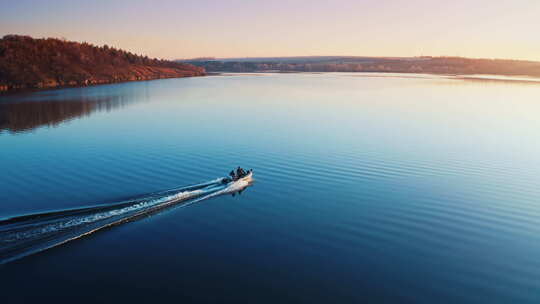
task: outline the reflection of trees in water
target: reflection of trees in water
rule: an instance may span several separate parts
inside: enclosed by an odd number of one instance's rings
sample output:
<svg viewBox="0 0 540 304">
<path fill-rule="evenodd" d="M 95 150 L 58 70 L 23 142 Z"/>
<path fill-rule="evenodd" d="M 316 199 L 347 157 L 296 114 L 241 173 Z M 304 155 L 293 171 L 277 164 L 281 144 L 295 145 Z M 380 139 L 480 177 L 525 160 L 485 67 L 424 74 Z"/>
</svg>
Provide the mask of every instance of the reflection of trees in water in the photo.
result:
<svg viewBox="0 0 540 304">
<path fill-rule="evenodd" d="M 56 100 L 25 101 L 11 102 L 0 102 L 0 132 L 5 130 L 15 133 L 29 131 L 42 126 L 56 126 L 63 122 L 71 120 L 79 117 L 88 116 L 95 112 L 110 111 L 125 106 L 133 100 L 124 96 L 108 96 L 106 97 L 96 97 L 90 98 L 86 97 L 82 97 L 70 99 Z"/>
</svg>

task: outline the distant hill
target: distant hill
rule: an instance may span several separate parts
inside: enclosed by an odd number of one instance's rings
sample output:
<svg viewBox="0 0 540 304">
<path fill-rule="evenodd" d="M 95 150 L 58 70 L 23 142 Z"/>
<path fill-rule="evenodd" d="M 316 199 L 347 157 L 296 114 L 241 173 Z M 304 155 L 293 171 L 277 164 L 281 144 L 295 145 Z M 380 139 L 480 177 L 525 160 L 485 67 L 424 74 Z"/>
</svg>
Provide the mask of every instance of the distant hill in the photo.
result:
<svg viewBox="0 0 540 304">
<path fill-rule="evenodd" d="M 487 59 L 476 59 L 456 57 L 377 57 L 332 56 L 310 56 L 305 57 L 236 58 L 209 60 L 184 61 L 204 68 L 209 72 L 261 72 L 268 71 L 291 72 L 382 72 L 405 73 L 423 73 L 461 75 L 482 74 L 516 76 L 523 76 L 540 77 L 540 62 L 513 60 Z"/>
<path fill-rule="evenodd" d="M 183 63 L 149 58 L 107 46 L 98 47 L 87 43 L 81 43 L 52 38 L 42 39 L 36 39 L 26 36 L 8 35 L 0 39 L 0 91 L 4 91 L 20 89 L 38 89 L 68 86 L 82 86 L 117 82 L 195 76 L 205 75 L 205 68 Z"/>
</svg>

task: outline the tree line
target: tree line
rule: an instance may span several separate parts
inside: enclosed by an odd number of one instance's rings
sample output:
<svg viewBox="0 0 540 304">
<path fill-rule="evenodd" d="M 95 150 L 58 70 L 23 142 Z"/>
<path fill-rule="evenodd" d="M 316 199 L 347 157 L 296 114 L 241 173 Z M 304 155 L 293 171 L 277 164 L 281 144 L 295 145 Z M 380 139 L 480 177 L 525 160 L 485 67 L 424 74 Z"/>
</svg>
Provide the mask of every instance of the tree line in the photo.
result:
<svg viewBox="0 0 540 304">
<path fill-rule="evenodd" d="M 41 88 L 61 86 L 74 86 L 125 81 L 175 77 L 198 76 L 206 74 L 204 68 L 182 63 L 149 57 L 118 49 L 107 45 L 99 46 L 84 42 L 82 43 L 53 38 L 35 39 L 29 36 L 7 35 L 0 39 L 0 90 L 24 88 Z"/>
<path fill-rule="evenodd" d="M 481 59 L 475 59 L 456 57 L 430 57 L 396 58 L 337 57 L 330 60 L 325 58 L 318 60 L 316 58 L 308 61 L 304 58 L 289 58 L 265 60 L 254 61 L 214 60 L 201 61 L 199 60 L 186 62 L 203 67 L 210 72 L 246 72 L 269 71 L 292 72 L 383 72 L 408 73 L 459 74 L 463 75 L 480 74 L 486 74 L 516 76 L 518 75 L 540 77 L 540 62 L 513 60 Z"/>
</svg>

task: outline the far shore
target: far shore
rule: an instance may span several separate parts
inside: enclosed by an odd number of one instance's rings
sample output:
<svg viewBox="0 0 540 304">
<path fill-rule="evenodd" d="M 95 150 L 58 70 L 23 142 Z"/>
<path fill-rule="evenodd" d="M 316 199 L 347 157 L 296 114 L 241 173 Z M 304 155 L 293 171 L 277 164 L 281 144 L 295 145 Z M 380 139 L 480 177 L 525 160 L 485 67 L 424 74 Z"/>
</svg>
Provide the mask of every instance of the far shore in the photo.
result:
<svg viewBox="0 0 540 304">
<path fill-rule="evenodd" d="M 276 71 L 262 70 L 264 71 L 242 72 L 232 72 L 228 71 L 218 72 L 209 72 L 204 75 L 172 77 L 159 77 L 153 78 L 118 81 L 105 81 L 83 85 L 72 84 L 68 84 L 45 87 L 18 88 L 5 90 L 0 86 L 0 96 L 23 93 L 70 88 L 80 88 L 104 85 L 116 84 L 130 82 L 136 82 L 151 81 L 163 79 L 185 78 L 190 77 L 219 76 L 251 76 L 259 74 L 327 74 L 331 73 L 338 74 L 357 74 L 364 77 L 405 77 L 409 78 L 413 75 L 438 76 L 450 79 L 471 81 L 488 82 L 503 82 L 522 83 L 536 85 L 540 85 L 540 77 L 535 77 L 524 75 L 509 76 L 505 75 L 481 74 L 464 75 L 460 74 L 413 73 L 395 72 L 317 72 L 295 71 Z"/>
<path fill-rule="evenodd" d="M 534 84 L 540 84 L 540 77 L 525 75 L 507 75 L 485 74 L 449 74 L 427 73 L 388 72 L 319 72 L 297 71 L 277 71 L 261 70 L 263 71 L 241 72 L 233 72 L 229 71 L 215 72 L 208 72 L 206 76 L 228 76 L 232 75 L 237 76 L 243 75 L 250 76 L 258 74 L 326 74 L 330 73 L 343 74 L 358 74 L 367 77 L 398 77 L 401 76 L 409 78 L 414 75 L 436 76 L 459 80 L 483 81 L 496 82 L 516 82 Z"/>
</svg>

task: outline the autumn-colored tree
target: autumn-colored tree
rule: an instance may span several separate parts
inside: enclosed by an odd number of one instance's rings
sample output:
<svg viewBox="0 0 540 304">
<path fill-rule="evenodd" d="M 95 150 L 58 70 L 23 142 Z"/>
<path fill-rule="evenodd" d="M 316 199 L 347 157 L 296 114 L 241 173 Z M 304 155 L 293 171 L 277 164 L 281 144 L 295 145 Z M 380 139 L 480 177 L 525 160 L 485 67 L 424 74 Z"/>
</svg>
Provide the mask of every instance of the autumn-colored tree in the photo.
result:
<svg viewBox="0 0 540 304">
<path fill-rule="evenodd" d="M 61 86 L 75 86 L 123 81 L 162 78 L 194 76 L 204 75 L 205 69 L 188 64 L 164 60 L 152 59 L 108 46 L 98 47 L 85 42 L 81 43 L 52 38 L 42 39 L 34 39 L 28 36 L 8 35 L 0 39 L 0 91 L 11 89 L 28 88 L 43 88 Z"/>
</svg>

